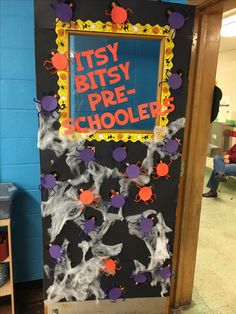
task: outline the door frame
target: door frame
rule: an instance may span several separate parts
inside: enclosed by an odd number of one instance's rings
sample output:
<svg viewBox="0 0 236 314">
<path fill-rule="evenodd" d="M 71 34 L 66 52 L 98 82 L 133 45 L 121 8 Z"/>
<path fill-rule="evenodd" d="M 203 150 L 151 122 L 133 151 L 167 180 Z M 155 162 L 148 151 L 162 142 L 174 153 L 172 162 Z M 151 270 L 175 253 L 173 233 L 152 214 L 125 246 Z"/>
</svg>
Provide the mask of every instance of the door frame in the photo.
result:
<svg viewBox="0 0 236 314">
<path fill-rule="evenodd" d="M 189 81 L 189 88 L 187 104 L 186 123 L 182 156 L 182 172 L 179 185 L 179 195 L 176 214 L 175 243 L 173 258 L 173 267 L 175 274 L 171 287 L 170 298 L 170 309 L 177 309 L 182 306 L 191 304 L 193 288 L 199 230 L 205 167 L 210 126 L 210 121 L 213 93 L 215 82 L 220 40 L 220 33 L 223 11 L 233 8 L 233 0 L 206 0 L 201 5 L 197 6 L 194 27 L 194 33 L 190 64 Z"/>
</svg>

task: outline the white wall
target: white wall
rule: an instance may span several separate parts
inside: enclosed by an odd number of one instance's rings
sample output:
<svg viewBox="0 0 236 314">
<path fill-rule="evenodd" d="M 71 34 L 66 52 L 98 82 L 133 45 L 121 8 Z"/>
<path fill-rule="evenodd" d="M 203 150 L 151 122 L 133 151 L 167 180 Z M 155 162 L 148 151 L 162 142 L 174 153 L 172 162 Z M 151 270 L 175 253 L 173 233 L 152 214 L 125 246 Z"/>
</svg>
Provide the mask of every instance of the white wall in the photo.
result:
<svg viewBox="0 0 236 314">
<path fill-rule="evenodd" d="M 236 48 L 234 42 L 236 40 L 235 38 L 227 39 L 222 38 L 218 62 L 217 75 L 216 79 L 217 81 L 217 85 L 222 89 L 224 98 L 228 104 L 229 101 L 230 107 L 230 112 L 227 118 L 231 119 L 236 120 Z"/>
</svg>

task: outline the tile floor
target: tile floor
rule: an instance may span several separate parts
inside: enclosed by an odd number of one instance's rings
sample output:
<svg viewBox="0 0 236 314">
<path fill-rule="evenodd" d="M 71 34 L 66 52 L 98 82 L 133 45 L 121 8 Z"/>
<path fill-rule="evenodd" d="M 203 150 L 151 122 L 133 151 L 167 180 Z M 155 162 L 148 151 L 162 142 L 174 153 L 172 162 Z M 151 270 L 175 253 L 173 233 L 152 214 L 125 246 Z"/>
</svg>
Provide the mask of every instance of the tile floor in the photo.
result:
<svg viewBox="0 0 236 314">
<path fill-rule="evenodd" d="M 234 199 L 231 201 L 231 197 L 236 188 L 236 180 L 229 180 L 228 184 L 221 184 L 218 198 L 203 198 L 202 203 L 201 221 L 198 246 L 193 298 L 193 302 L 190 308 L 177 311 L 176 314 L 236 314 L 236 291 L 235 287 L 236 283 L 236 191 L 234 194 Z M 207 181 L 211 170 L 206 170 L 206 174 L 205 181 Z"/>
</svg>

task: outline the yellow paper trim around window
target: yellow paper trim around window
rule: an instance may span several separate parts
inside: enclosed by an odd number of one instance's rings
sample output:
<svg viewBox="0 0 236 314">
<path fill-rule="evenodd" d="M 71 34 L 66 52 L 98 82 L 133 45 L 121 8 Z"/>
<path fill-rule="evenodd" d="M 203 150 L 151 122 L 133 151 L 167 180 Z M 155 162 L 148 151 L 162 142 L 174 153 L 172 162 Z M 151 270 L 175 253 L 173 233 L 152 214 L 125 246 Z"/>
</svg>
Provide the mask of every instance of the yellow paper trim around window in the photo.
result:
<svg viewBox="0 0 236 314">
<path fill-rule="evenodd" d="M 99 35 L 109 34 L 112 36 L 125 36 L 131 35 L 145 39 L 157 39 L 161 40 L 161 56 L 160 63 L 161 73 L 159 70 L 159 81 L 163 82 L 159 90 L 159 99 L 162 104 L 166 98 L 171 97 L 170 88 L 167 82 L 167 70 L 171 70 L 173 66 L 172 60 L 174 56 L 173 52 L 174 44 L 172 36 L 173 32 L 169 25 L 161 26 L 157 25 L 151 26 L 150 24 L 142 25 L 138 23 L 134 25 L 130 24 L 114 29 L 114 24 L 111 22 L 104 23 L 100 21 L 94 22 L 90 20 L 86 21 L 77 20 L 76 22 L 66 23 L 57 20 L 56 27 L 58 52 L 63 53 L 67 53 L 69 50 L 69 33 L 75 33 L 86 34 L 91 35 L 92 33 Z M 91 135 L 86 136 L 89 141 L 95 140 L 100 141 L 130 141 L 134 142 L 138 141 L 143 142 L 150 141 L 163 138 L 164 132 L 156 135 L 151 131 L 140 130 L 135 131 L 133 130 L 129 132 L 128 130 L 120 131 L 115 130 L 111 131 L 98 131 Z M 59 78 L 58 83 L 59 89 L 58 93 L 60 97 L 59 102 L 60 106 L 65 108 L 60 110 L 60 123 L 62 123 L 63 119 L 70 117 L 70 109 L 69 80 L 70 74 L 65 71 L 58 71 L 57 74 Z M 168 123 L 168 114 L 159 117 L 157 125 L 165 129 Z M 85 134 L 76 132 L 72 135 L 68 135 L 67 137 L 72 140 L 76 139 L 79 140 L 84 138 Z M 59 131 L 64 133 L 64 130 L 62 126 Z M 166 106 L 163 106 L 163 110 L 165 110 Z"/>
</svg>

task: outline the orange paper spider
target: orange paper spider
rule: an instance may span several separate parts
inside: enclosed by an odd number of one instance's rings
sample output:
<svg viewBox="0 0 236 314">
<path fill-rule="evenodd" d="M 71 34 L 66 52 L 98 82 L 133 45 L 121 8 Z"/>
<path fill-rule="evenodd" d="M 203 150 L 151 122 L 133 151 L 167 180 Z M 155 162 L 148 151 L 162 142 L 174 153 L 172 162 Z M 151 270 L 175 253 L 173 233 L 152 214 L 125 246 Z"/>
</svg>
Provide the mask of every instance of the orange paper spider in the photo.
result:
<svg viewBox="0 0 236 314">
<path fill-rule="evenodd" d="M 133 13 L 133 12 L 130 8 L 126 9 L 125 9 L 119 5 L 116 1 L 113 1 L 111 4 L 111 9 L 109 13 L 106 9 L 105 14 L 111 16 L 112 21 L 113 23 L 112 30 L 115 31 L 118 29 L 122 29 L 125 25 L 129 23 L 128 16 L 128 12 Z"/>
<path fill-rule="evenodd" d="M 100 270 L 102 273 L 103 271 L 106 276 L 113 276 L 117 273 L 115 272 L 121 270 L 121 267 L 117 267 L 118 261 L 116 260 L 104 258 L 102 261 L 104 265 L 104 268 L 101 268 Z"/>
<path fill-rule="evenodd" d="M 155 194 L 154 192 L 153 194 L 152 186 L 146 186 L 142 187 L 137 184 L 137 186 L 139 189 L 139 191 L 135 198 L 134 202 L 140 202 L 141 200 L 146 204 L 148 204 L 148 201 L 151 201 L 153 203 L 155 198 L 157 198 Z"/>
<path fill-rule="evenodd" d="M 83 211 L 87 205 L 88 206 L 89 206 L 97 208 L 100 201 L 101 197 L 99 194 L 95 194 L 91 191 L 90 190 L 86 190 L 80 189 L 79 201 L 81 201 L 82 205 L 81 211 Z"/>
<path fill-rule="evenodd" d="M 43 65 L 48 71 L 52 70 L 56 70 L 50 73 L 54 75 L 59 71 L 66 71 L 69 73 L 71 73 L 67 70 L 69 63 L 71 61 L 69 57 L 69 52 L 64 53 L 64 54 L 57 52 L 52 52 L 52 58 L 49 60 L 45 60 Z M 52 66 L 47 66 L 49 64 Z"/>
<path fill-rule="evenodd" d="M 152 168 L 154 169 L 153 174 L 157 176 L 152 177 L 155 179 L 157 179 L 161 177 L 166 177 L 166 179 L 169 179 L 170 178 L 169 171 L 169 167 L 172 163 L 172 160 L 170 160 L 170 162 L 168 164 L 163 162 L 164 161 L 159 161 L 161 162 L 154 167 Z"/>
</svg>

